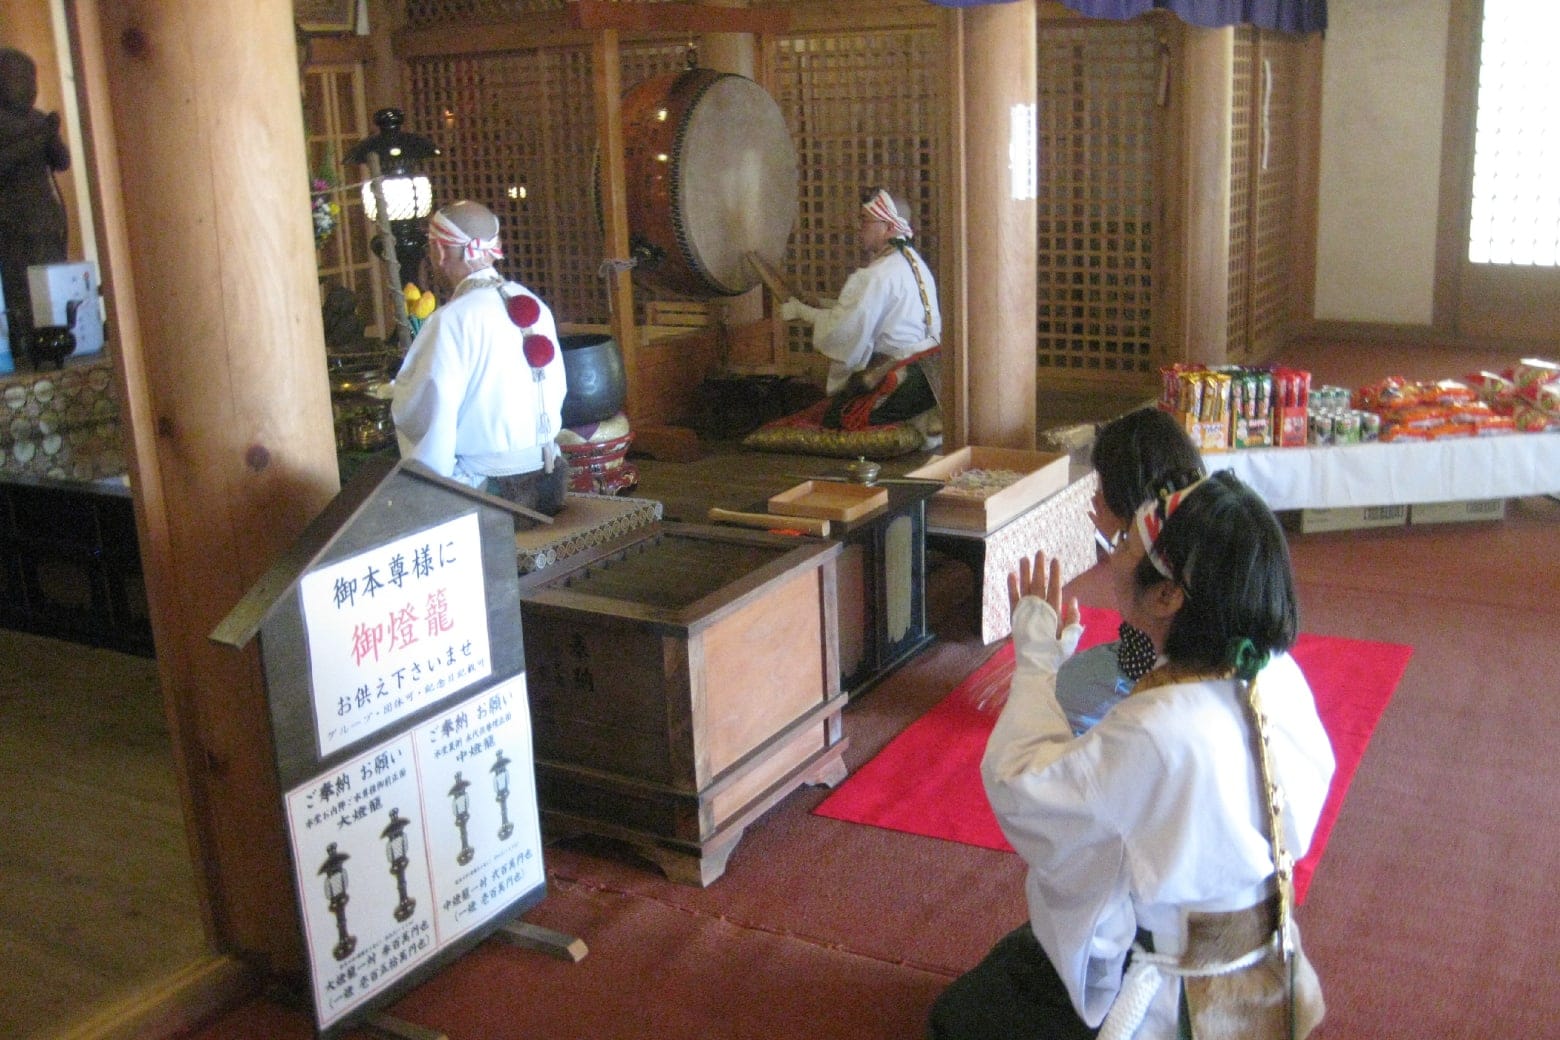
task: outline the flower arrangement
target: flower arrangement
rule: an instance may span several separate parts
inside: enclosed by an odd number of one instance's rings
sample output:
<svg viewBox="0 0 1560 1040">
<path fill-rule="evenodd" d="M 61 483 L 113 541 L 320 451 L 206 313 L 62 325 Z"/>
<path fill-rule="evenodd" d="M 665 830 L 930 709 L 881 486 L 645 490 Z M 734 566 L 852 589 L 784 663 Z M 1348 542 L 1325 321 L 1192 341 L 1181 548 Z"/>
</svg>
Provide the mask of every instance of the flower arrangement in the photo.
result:
<svg viewBox="0 0 1560 1040">
<path fill-rule="evenodd" d="M 316 248 L 322 247 L 336 227 L 340 211 L 339 205 L 330 198 L 333 187 L 327 179 L 322 177 L 316 177 L 311 180 L 311 208 Z"/>
<path fill-rule="evenodd" d="M 430 291 L 423 291 L 415 283 L 407 282 L 403 289 L 403 295 L 405 299 L 408 321 L 412 335 L 415 337 L 426 320 L 438 306 L 435 294 Z"/>
</svg>

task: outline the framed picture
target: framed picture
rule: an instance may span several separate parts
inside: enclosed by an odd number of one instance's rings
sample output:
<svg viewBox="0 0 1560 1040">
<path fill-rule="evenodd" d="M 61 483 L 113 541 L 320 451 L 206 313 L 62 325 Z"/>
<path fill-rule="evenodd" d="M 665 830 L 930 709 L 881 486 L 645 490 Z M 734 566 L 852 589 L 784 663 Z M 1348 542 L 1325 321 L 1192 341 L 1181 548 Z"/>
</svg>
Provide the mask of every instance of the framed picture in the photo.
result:
<svg viewBox="0 0 1560 1040">
<path fill-rule="evenodd" d="M 294 0 L 295 21 L 298 27 L 304 32 L 352 32 L 356 26 L 357 0 Z"/>
</svg>

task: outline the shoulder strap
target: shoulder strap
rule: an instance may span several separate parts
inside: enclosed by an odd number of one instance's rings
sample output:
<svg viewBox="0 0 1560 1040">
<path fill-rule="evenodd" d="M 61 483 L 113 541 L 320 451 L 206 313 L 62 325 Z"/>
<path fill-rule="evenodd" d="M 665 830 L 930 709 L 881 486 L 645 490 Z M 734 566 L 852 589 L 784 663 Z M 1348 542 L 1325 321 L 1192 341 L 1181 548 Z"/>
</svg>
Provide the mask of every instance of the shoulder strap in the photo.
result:
<svg viewBox="0 0 1560 1040">
<path fill-rule="evenodd" d="M 907 244 L 902 239 L 894 241 L 895 247 L 906 260 L 911 269 L 917 285 L 923 307 L 926 334 L 929 338 L 932 333 L 932 317 L 929 297 L 921 270 Z"/>
</svg>

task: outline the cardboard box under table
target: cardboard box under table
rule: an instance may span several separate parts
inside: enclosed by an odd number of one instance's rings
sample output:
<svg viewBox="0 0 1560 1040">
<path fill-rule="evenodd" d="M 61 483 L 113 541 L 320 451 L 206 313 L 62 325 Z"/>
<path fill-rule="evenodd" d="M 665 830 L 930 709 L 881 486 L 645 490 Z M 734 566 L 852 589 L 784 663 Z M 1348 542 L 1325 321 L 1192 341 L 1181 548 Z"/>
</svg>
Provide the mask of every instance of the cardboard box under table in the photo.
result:
<svg viewBox="0 0 1560 1040">
<path fill-rule="evenodd" d="M 836 624 L 836 543 L 754 531 L 678 524 L 658 524 L 581 555 L 577 563 L 527 576 L 522 593 L 522 618 L 535 737 L 539 795 L 545 825 L 554 833 L 589 832 L 629 843 L 674 879 L 707 886 L 720 876 L 746 825 L 800 785 L 837 783 L 845 777 Z"/>
</svg>

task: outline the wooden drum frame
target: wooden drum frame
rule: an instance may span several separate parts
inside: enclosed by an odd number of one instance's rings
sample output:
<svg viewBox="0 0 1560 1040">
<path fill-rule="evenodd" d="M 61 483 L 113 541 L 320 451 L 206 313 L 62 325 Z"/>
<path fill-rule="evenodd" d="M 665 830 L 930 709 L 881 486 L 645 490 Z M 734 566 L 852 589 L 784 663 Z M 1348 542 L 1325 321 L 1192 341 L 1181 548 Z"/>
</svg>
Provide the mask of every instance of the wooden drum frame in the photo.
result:
<svg viewBox="0 0 1560 1040">
<path fill-rule="evenodd" d="M 779 106 L 759 84 L 743 76 L 698 68 L 645 80 L 624 94 L 622 109 L 627 215 L 636 276 L 655 287 L 698 298 L 739 295 L 759 284 L 759 276 L 745 257 L 751 251 L 776 265 L 782 259 L 797 216 L 798 174 L 794 145 Z"/>
</svg>

